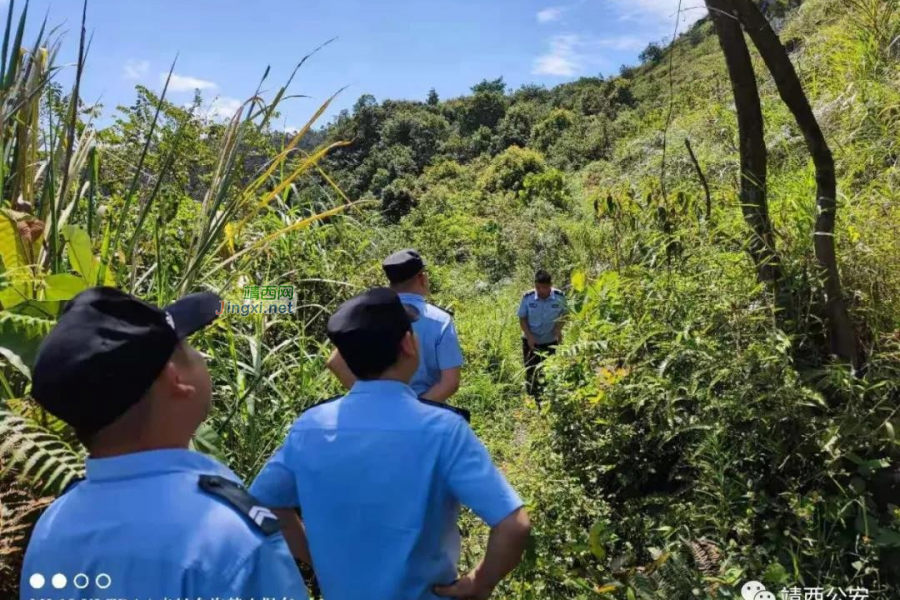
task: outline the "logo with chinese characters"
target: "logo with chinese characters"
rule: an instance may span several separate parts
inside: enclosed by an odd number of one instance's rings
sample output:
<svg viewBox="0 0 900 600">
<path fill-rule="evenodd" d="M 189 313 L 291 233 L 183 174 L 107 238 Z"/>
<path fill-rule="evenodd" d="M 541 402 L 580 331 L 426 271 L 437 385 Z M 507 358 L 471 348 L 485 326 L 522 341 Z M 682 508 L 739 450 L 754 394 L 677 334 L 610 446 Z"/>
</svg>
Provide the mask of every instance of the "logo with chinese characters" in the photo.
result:
<svg viewBox="0 0 900 600">
<path fill-rule="evenodd" d="M 792 587 L 782 589 L 777 595 L 767 590 L 763 584 L 757 581 L 748 581 L 741 588 L 741 600 L 868 600 L 872 598 L 868 589 L 859 587 L 839 588 L 807 587 Z"/>
<path fill-rule="evenodd" d="M 217 314 L 237 314 L 243 316 L 258 314 L 268 315 L 285 314 L 293 314 L 297 308 L 297 298 L 294 285 L 254 285 L 242 287 L 240 295 L 244 302 L 222 301 Z"/>
</svg>

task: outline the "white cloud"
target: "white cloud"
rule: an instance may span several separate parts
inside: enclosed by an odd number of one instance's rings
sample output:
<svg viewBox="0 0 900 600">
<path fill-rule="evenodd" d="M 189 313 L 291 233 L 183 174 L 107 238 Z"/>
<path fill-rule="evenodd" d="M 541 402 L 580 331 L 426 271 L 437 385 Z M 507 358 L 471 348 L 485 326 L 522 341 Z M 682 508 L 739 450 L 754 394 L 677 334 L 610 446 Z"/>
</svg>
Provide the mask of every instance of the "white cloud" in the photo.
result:
<svg viewBox="0 0 900 600">
<path fill-rule="evenodd" d="M 192 91 L 196 89 L 204 90 L 218 87 L 216 83 L 191 76 L 186 76 L 173 73 L 169 85 L 170 91 L 179 92 Z M 168 73 L 160 73 L 160 82 L 165 83 Z"/>
<path fill-rule="evenodd" d="M 563 7 L 550 7 L 539 11 L 536 15 L 537 21 L 540 23 L 546 23 L 554 21 L 559 19 L 563 11 Z"/>
<path fill-rule="evenodd" d="M 239 99 L 228 97 L 217 97 L 206 111 L 206 117 L 215 120 L 231 120 L 241 107 L 243 103 Z"/>
<path fill-rule="evenodd" d="M 700 0 L 682 0 L 679 13 L 679 0 L 605 0 L 608 4 L 612 19 L 632 22 L 634 26 L 628 26 L 628 33 L 604 37 L 570 33 L 553 36 L 549 41 L 549 51 L 537 57 L 533 63 L 531 74 L 560 77 L 573 77 L 597 70 L 607 70 L 614 67 L 610 54 L 617 52 L 636 53 L 647 46 L 648 42 L 670 39 L 675 26 L 675 19 L 678 14 L 678 33 L 684 33 L 698 20 L 708 13 Z M 558 18 L 560 12 L 567 7 L 547 8 L 539 14 L 538 21 L 545 22 Z"/>
<path fill-rule="evenodd" d="M 567 76 L 575 75 L 582 67 L 582 58 L 578 53 L 577 48 L 581 42 L 581 38 L 574 34 L 555 35 L 550 41 L 550 52 L 536 58 L 533 65 L 532 74 L 538 75 Z"/>
<path fill-rule="evenodd" d="M 148 60 L 135 60 L 131 59 L 125 62 L 123 69 L 125 79 L 139 80 L 145 77 L 149 70 L 150 64 Z"/>
</svg>

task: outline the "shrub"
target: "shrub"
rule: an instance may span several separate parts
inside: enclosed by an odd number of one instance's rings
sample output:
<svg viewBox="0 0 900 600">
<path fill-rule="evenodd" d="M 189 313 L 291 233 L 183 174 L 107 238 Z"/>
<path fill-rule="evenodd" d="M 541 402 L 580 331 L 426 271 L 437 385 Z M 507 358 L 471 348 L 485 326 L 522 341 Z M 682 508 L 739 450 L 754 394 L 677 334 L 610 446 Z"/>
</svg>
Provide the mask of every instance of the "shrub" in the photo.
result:
<svg viewBox="0 0 900 600">
<path fill-rule="evenodd" d="M 412 185 L 410 181 L 406 179 L 399 179 L 394 181 L 389 185 L 385 187 L 381 194 L 382 206 L 382 212 L 387 219 L 392 222 L 397 222 L 413 208 L 417 203 L 412 190 Z"/>
<path fill-rule="evenodd" d="M 532 135 L 532 143 L 537 149 L 545 152 L 548 149 L 560 138 L 562 134 L 574 125 L 577 117 L 572 111 L 564 109 L 557 109 L 552 111 L 549 115 L 535 126 Z"/>
<path fill-rule="evenodd" d="M 491 192 L 506 191 L 517 192 L 521 189 L 526 176 L 531 173 L 542 173 L 546 167 L 543 155 L 533 150 L 512 146 L 493 159 L 481 178 L 481 186 L 487 191 Z"/>
<path fill-rule="evenodd" d="M 664 50 L 658 43 L 652 42 L 647 45 L 647 46 L 639 55 L 639 60 L 645 64 L 656 64 L 660 62 L 664 55 Z"/>
<path fill-rule="evenodd" d="M 566 208 L 570 202 L 570 193 L 563 173 L 557 169 L 552 168 L 540 173 L 530 173 L 525 176 L 522 188 L 518 193 L 518 197 L 528 205 L 537 201 L 545 201 L 557 208 L 562 209 Z"/>
</svg>

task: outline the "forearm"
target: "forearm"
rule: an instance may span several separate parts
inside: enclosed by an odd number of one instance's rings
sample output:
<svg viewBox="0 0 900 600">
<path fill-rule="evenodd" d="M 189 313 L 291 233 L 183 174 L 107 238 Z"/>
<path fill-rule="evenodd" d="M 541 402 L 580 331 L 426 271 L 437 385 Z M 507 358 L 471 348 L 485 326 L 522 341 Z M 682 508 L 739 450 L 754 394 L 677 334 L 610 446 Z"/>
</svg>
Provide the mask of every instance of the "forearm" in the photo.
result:
<svg viewBox="0 0 900 600">
<path fill-rule="evenodd" d="M 336 349 L 326 363 L 326 367 L 337 377 L 345 389 L 350 389 L 356 383 L 356 378 Z"/>
<path fill-rule="evenodd" d="M 485 555 L 483 559 L 473 572 L 476 588 L 484 590 L 492 590 L 520 563 L 530 535 L 530 523 L 525 508 L 519 508 L 491 530 Z"/>
<path fill-rule="evenodd" d="M 438 382 L 423 395 L 422 398 L 428 400 L 436 402 L 444 402 L 448 399 L 458 390 L 460 383 L 460 368 L 446 369 L 441 372 L 441 376 Z"/>
<path fill-rule="evenodd" d="M 525 336 L 529 341 L 533 340 L 533 335 L 528 325 L 527 318 L 520 318 L 520 327 L 522 331 Z"/>
<path fill-rule="evenodd" d="M 292 554 L 295 558 L 308 565 L 312 566 L 312 560 L 307 541 L 304 524 L 295 510 L 287 508 L 273 509 L 273 511 L 278 518 L 281 526 L 282 533 Z"/>
<path fill-rule="evenodd" d="M 562 336 L 562 332 L 564 324 L 563 321 L 557 321 L 554 327 L 554 335 L 557 340 L 561 340 Z"/>
</svg>

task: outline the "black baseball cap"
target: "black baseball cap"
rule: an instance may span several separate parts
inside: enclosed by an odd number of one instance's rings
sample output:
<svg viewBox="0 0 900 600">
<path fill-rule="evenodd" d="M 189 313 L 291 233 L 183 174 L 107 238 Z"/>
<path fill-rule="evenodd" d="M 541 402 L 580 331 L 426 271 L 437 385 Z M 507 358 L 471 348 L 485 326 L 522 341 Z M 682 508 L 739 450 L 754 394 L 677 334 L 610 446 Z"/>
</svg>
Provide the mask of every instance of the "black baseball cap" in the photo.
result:
<svg viewBox="0 0 900 600">
<path fill-rule="evenodd" d="M 374 288 L 349 300 L 340 306 L 327 322 L 327 334 L 353 373 L 361 379 L 376 377 L 393 364 L 397 358 L 399 344 L 405 334 L 411 330 L 412 324 L 420 317 L 416 308 L 402 303 L 397 293 L 388 288 Z"/>
<path fill-rule="evenodd" d="M 382 262 L 382 267 L 389 281 L 393 284 L 401 283 L 410 279 L 419 273 L 425 268 L 426 264 L 418 252 L 413 249 L 405 249 L 390 255 Z"/>
<path fill-rule="evenodd" d="M 171 357 L 181 340 L 215 321 L 222 300 L 215 294 L 206 292 L 191 294 L 162 309 L 114 288 L 96 287 L 84 291 L 67 302 L 56 325 L 40 346 L 33 370 L 32 396 L 45 409 L 70 425 L 81 434 L 90 435 L 111 424 L 142 398 Z"/>
</svg>

